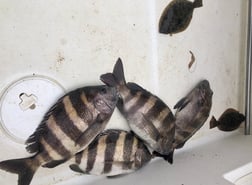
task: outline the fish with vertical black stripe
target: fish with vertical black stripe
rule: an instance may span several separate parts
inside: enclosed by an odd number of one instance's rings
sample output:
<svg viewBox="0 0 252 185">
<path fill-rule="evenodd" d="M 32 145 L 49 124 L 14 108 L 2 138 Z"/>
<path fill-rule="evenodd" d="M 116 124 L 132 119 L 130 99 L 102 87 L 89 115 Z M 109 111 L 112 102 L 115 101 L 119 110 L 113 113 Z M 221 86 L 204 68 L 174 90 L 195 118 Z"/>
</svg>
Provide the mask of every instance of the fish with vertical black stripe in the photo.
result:
<svg viewBox="0 0 252 185">
<path fill-rule="evenodd" d="M 197 131 L 201 128 L 209 116 L 212 104 L 212 99 L 213 91 L 211 90 L 209 82 L 206 80 L 202 80 L 183 98 L 179 101 L 177 103 L 174 107 L 177 110 L 175 114 L 176 121 L 175 122 L 175 135 L 174 148 L 182 148 L 188 139 L 192 137 L 195 133 Z"/>
<path fill-rule="evenodd" d="M 158 97 L 154 95 L 150 92 L 144 89 L 135 83 L 130 82 L 126 83 L 124 73 L 122 62 L 120 58 L 119 58 L 114 66 L 113 73 L 107 73 L 100 76 L 101 81 L 110 86 L 116 87 L 119 93 L 119 97 L 117 107 L 122 114 L 127 120 L 130 128 L 138 137 L 144 141 L 146 145 L 156 152 L 163 155 L 169 154 L 172 150 L 173 143 L 175 130 L 175 120 L 174 116 L 168 106 Z M 166 160 L 172 164 L 172 156 L 168 156 Z"/>
<path fill-rule="evenodd" d="M 145 165 L 152 159 L 152 155 L 142 141 L 135 136 L 132 132 L 111 129 L 107 130 L 96 137 L 96 138 L 87 148 L 80 152 L 75 155 L 75 163 L 69 166 L 73 171 L 82 173 L 87 174 L 96 175 L 113 176 L 125 174 L 130 173 L 141 168 Z"/>
<path fill-rule="evenodd" d="M 9 160 L 0 162 L 0 168 L 9 172 L 18 174 L 18 185 L 29 185 L 35 172 L 40 166 L 48 168 L 52 168 L 63 163 L 68 160 L 78 152 L 87 147 L 97 135 L 103 131 L 113 112 L 118 99 L 118 94 L 115 88 L 104 85 L 98 86 L 89 86 L 77 89 L 68 93 L 57 101 L 57 102 L 45 115 L 41 123 L 32 135 L 26 141 L 27 146 L 26 148 L 28 152 L 34 154 L 32 157 L 20 159 Z"/>
</svg>

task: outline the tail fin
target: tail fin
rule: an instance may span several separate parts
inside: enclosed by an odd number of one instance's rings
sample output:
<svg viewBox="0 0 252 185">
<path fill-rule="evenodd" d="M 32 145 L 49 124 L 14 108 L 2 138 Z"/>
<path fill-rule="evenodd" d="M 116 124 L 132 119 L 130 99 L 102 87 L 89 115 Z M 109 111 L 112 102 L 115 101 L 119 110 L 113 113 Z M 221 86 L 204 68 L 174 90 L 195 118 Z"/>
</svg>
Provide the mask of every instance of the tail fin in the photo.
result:
<svg viewBox="0 0 252 185">
<path fill-rule="evenodd" d="M 194 0 L 193 4 L 194 8 L 198 8 L 203 6 L 202 0 Z"/>
<path fill-rule="evenodd" d="M 163 159 L 171 164 L 173 164 L 173 158 L 174 150 L 169 153 L 170 154 L 164 155 L 159 153 L 155 151 L 153 153 L 154 158 L 155 157 L 159 157 L 163 158 Z"/>
<path fill-rule="evenodd" d="M 35 161 L 33 164 L 33 159 L 31 158 L 23 158 L 25 159 L 20 159 L 8 160 L 0 162 L 0 169 L 5 170 L 5 171 L 18 174 L 18 185 L 29 185 L 35 173 L 39 166 Z"/>
<path fill-rule="evenodd" d="M 114 73 L 107 73 L 100 76 L 100 80 L 106 84 L 106 85 L 110 86 L 125 85 L 126 83 L 124 75 L 123 65 L 121 60 L 119 57 L 114 67 L 113 72 Z"/>
<path fill-rule="evenodd" d="M 210 121 L 210 129 L 214 128 L 214 127 L 218 126 L 219 123 L 218 122 L 214 116 L 213 115 Z"/>
<path fill-rule="evenodd" d="M 115 77 L 119 83 L 119 84 L 123 85 L 126 84 L 125 78 L 124 75 L 124 71 L 122 62 L 120 58 L 119 57 L 114 67 L 113 72 L 113 73 Z"/>
</svg>

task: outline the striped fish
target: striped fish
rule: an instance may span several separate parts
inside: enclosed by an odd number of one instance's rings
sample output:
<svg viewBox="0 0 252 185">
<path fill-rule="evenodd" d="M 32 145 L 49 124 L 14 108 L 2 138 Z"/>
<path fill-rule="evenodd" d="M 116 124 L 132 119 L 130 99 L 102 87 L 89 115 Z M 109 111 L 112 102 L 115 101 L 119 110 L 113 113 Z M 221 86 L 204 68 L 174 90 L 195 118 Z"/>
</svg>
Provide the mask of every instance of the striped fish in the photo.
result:
<svg viewBox="0 0 252 185">
<path fill-rule="evenodd" d="M 123 67 L 121 59 L 119 58 L 116 63 L 114 67 L 113 73 L 109 73 L 101 75 L 100 79 L 106 84 L 110 86 L 115 86 L 119 93 L 119 98 L 117 106 L 120 111 L 127 120 L 130 127 L 133 132 L 140 138 L 144 141 L 146 145 L 150 147 L 154 151 L 163 155 L 169 154 L 172 149 L 174 137 L 175 129 L 175 120 L 174 116 L 168 106 L 159 98 L 141 87 L 135 83 L 125 82 Z M 170 164 L 172 160 L 172 155 L 170 160 Z"/>
<path fill-rule="evenodd" d="M 11 173 L 17 173 L 19 176 L 18 181 L 18 185 L 29 185 L 35 172 L 40 166 L 50 168 L 52 168 L 63 163 L 68 160 L 78 152 L 89 145 L 99 133 L 103 131 L 115 108 L 118 97 L 116 89 L 103 85 L 99 86 L 90 86 L 78 89 L 70 92 L 58 100 L 56 104 L 50 109 L 34 133 L 30 136 L 26 142 L 27 146 L 26 148 L 29 153 L 36 153 L 32 157 L 21 159 L 17 159 L 0 162 L 0 168 Z"/>
<path fill-rule="evenodd" d="M 151 160 L 152 156 L 146 147 L 141 140 L 136 137 L 132 132 L 130 132 L 119 130 L 115 130 L 111 129 L 106 131 L 98 136 L 87 148 L 80 152 L 75 155 L 75 164 L 70 165 L 70 168 L 74 171 L 86 174 L 99 175 L 112 176 L 130 173 L 142 167 L 146 164 Z"/>
<path fill-rule="evenodd" d="M 174 148 L 182 148 L 188 139 L 193 136 L 195 132 L 201 128 L 209 116 L 212 104 L 212 97 L 213 93 L 207 80 L 203 80 L 198 83 L 195 88 L 194 88 L 183 98 L 173 107 L 177 110 L 175 116 L 176 121 L 175 122 L 175 135 Z"/>
</svg>

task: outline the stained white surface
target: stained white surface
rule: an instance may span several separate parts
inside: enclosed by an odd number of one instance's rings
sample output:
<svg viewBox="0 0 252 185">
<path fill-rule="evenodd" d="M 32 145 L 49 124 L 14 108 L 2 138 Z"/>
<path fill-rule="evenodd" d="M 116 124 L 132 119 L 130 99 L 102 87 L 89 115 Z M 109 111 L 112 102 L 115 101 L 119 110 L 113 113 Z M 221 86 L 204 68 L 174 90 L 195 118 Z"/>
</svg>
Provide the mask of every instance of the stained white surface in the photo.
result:
<svg viewBox="0 0 252 185">
<path fill-rule="evenodd" d="M 157 95 L 167 103 L 170 108 L 181 98 L 201 79 L 208 79 L 214 92 L 212 114 L 218 117 L 227 107 L 233 107 L 243 112 L 244 102 L 244 64 L 246 36 L 246 1 L 228 0 L 203 0 L 203 7 L 195 9 L 193 18 L 188 28 L 183 32 L 172 36 L 157 34 L 158 23 L 161 13 L 170 0 L 147 1 L 137 0 L 126 0 L 122 1 L 112 0 L 78 0 L 74 1 L 60 0 L 35 1 L 27 0 L 20 1 L 16 0 L 0 0 L 0 66 L 0 88 L 2 92 L 12 82 L 25 76 L 34 74 L 47 76 L 57 81 L 68 91 L 80 86 L 100 84 L 99 75 L 111 71 L 117 58 L 122 57 L 127 81 L 134 81 Z M 251 153 L 247 139 L 240 130 L 236 135 L 221 132 L 216 129 L 209 130 L 208 119 L 205 125 L 190 141 L 196 145 L 187 145 L 185 149 L 176 155 L 174 165 L 170 166 L 161 160 L 154 161 L 144 169 L 134 174 L 113 180 L 109 180 L 85 176 L 79 180 L 67 181 L 75 174 L 68 169 L 68 163 L 53 169 L 40 168 L 34 177 L 31 185 L 38 185 L 53 184 L 60 182 L 65 185 L 101 183 L 114 184 L 149 184 L 162 183 L 176 185 L 210 185 L 217 184 L 224 185 L 230 183 L 221 176 L 234 169 L 251 161 Z M 0 130 L 0 160 L 23 157 L 29 155 L 25 152 L 24 145 L 12 141 Z M 111 120 L 108 127 L 127 128 L 124 121 L 116 110 Z M 16 176 L 0 171 L 0 184 L 16 184 Z M 189 50 L 193 52 L 196 58 L 195 69 L 191 71 L 187 69 L 191 58 Z"/>
</svg>

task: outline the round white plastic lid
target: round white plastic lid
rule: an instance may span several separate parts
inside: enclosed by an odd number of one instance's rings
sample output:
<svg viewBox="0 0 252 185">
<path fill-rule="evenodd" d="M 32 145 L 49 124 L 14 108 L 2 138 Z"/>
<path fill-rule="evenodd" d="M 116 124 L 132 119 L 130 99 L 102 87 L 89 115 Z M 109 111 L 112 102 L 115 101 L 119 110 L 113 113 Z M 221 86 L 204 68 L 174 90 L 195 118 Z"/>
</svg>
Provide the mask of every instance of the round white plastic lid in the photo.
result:
<svg viewBox="0 0 252 185">
<path fill-rule="evenodd" d="M 15 141 L 20 143 L 24 143 L 27 138 L 33 133 L 42 120 L 44 115 L 55 102 L 64 94 L 65 90 L 59 83 L 54 80 L 47 77 L 41 76 L 28 76 L 20 79 L 9 85 L 3 93 L 0 99 L 0 117 L 1 125 L 4 131 L 9 137 Z"/>
</svg>

